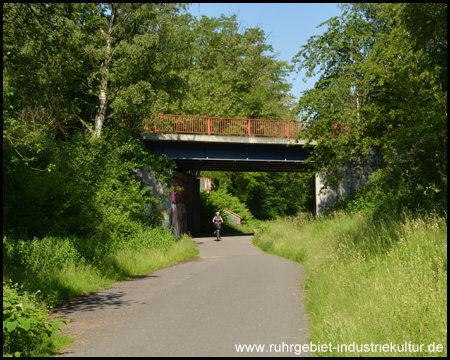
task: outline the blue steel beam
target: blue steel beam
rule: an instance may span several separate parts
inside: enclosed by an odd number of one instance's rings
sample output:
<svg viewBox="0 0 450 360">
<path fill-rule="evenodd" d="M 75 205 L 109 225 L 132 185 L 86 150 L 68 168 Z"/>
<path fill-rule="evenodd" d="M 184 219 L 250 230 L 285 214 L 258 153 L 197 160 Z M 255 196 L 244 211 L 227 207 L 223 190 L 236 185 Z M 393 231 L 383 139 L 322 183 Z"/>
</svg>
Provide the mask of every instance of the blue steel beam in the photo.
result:
<svg viewBox="0 0 450 360">
<path fill-rule="evenodd" d="M 192 170 L 257 171 L 297 172 L 306 170 L 304 162 L 308 158 L 310 154 L 302 144 L 288 145 L 276 142 L 272 143 L 266 140 L 265 143 L 252 143 L 251 140 L 245 141 L 239 141 L 236 137 L 230 140 L 228 136 L 226 141 L 209 141 L 193 140 L 168 140 L 163 137 L 159 138 L 155 137 L 145 140 L 146 150 L 159 156 L 165 155 L 175 161 L 178 169 L 183 171 Z"/>
</svg>

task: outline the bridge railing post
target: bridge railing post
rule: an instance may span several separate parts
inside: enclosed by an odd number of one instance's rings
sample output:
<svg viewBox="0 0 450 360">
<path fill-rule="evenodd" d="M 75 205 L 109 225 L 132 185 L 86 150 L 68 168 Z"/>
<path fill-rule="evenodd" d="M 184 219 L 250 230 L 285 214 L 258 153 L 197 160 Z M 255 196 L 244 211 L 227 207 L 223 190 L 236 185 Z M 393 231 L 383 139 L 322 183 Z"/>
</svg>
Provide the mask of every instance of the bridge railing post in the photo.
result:
<svg viewBox="0 0 450 360">
<path fill-rule="evenodd" d="M 288 135 L 290 135 L 289 132 L 289 121 L 287 121 L 286 125 L 287 123 L 287 138 L 291 137 Z"/>
<path fill-rule="evenodd" d="M 210 120 L 209 116 L 207 122 L 208 130 L 207 128 L 208 132 L 208 135 L 212 134 L 211 133 L 210 128 Z"/>
<path fill-rule="evenodd" d="M 249 119 L 247 120 L 248 124 L 248 136 L 251 136 L 251 120 Z"/>
</svg>

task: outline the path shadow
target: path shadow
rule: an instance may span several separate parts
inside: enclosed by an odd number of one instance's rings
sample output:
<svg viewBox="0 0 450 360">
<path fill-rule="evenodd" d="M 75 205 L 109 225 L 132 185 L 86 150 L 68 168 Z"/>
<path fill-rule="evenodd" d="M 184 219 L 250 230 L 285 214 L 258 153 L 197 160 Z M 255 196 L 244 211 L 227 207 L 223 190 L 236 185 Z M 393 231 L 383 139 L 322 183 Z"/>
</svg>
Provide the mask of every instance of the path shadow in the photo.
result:
<svg viewBox="0 0 450 360">
<path fill-rule="evenodd" d="M 120 291 L 113 293 L 108 293 L 98 292 L 80 296 L 73 299 L 55 311 L 61 316 L 66 316 L 75 312 L 80 311 L 95 311 L 109 307 L 113 309 L 118 309 L 124 306 L 129 306 L 131 303 L 131 301 L 122 299 L 123 297 L 128 294 L 124 291 Z"/>
</svg>

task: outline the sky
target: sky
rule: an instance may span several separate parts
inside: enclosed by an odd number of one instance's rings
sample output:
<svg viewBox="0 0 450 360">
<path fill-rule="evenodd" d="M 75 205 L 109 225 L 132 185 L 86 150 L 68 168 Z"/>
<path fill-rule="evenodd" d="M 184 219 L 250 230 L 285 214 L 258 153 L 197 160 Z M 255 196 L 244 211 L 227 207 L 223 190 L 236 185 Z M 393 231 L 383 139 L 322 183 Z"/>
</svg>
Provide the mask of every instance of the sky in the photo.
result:
<svg viewBox="0 0 450 360">
<path fill-rule="evenodd" d="M 199 18 L 203 15 L 219 18 L 222 13 L 226 16 L 237 14 L 237 19 L 245 28 L 260 27 L 268 37 L 267 44 L 272 45 L 277 60 L 287 61 L 292 65 L 292 59 L 299 51 L 302 45 L 306 44 L 308 39 L 314 35 L 320 35 L 326 30 L 326 26 L 317 27 L 332 17 L 341 15 L 341 10 L 337 7 L 338 3 L 192 3 L 188 9 L 189 13 Z M 315 78 L 309 79 L 306 83 L 303 81 L 304 73 L 297 74 L 293 72 L 286 80 L 292 84 L 291 92 L 298 100 L 301 92 L 314 86 Z"/>
</svg>

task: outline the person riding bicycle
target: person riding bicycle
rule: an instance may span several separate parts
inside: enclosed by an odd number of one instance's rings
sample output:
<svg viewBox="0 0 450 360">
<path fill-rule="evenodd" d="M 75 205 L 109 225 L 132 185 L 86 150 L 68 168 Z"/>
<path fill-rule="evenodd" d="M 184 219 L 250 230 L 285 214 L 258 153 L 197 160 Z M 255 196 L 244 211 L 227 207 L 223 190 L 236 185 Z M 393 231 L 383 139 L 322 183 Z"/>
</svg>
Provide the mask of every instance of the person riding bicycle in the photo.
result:
<svg viewBox="0 0 450 360">
<path fill-rule="evenodd" d="M 212 221 L 214 224 L 217 232 L 218 230 L 219 232 L 219 239 L 221 239 L 221 224 L 224 222 L 222 217 L 221 217 L 219 212 L 216 212 L 216 216 L 213 217 Z"/>
</svg>

